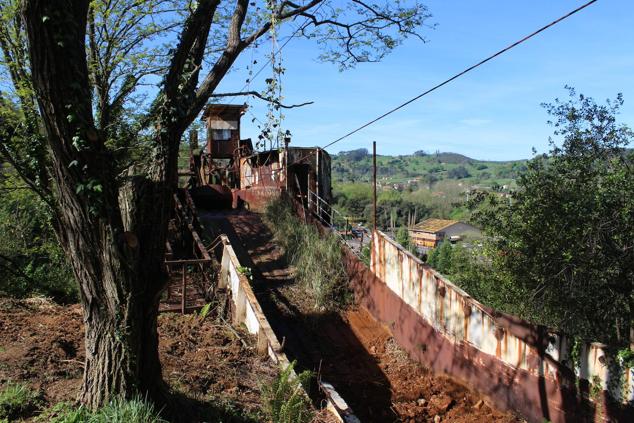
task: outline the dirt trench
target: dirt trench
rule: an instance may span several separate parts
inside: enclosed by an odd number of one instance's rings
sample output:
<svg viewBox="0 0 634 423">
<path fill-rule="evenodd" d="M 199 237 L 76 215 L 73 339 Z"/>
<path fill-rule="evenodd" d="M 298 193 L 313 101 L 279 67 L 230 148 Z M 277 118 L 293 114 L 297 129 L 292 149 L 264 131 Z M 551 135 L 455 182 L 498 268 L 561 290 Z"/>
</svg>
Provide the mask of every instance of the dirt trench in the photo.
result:
<svg viewBox="0 0 634 423">
<path fill-rule="evenodd" d="M 254 290 L 273 329 L 280 340 L 289 359 L 297 360 L 299 368 L 314 371 L 322 380 L 332 384 L 362 422 L 425 422 L 440 421 L 463 422 L 520 422 L 518 417 L 494 409 L 485 399 L 459 383 L 447 377 L 434 375 L 427 369 L 411 360 L 393 339 L 388 329 L 381 325 L 363 308 L 352 306 L 345 310 L 324 312 L 317 312 L 310 302 L 309 297 L 293 279 L 293 269 L 288 265 L 283 252 L 276 244 L 272 234 L 259 215 L 248 211 L 202 213 L 203 222 L 217 232 L 225 233 L 230 239 L 240 261 L 252 269 Z M 314 397 L 319 401 L 319 395 L 313 392 Z"/>
</svg>

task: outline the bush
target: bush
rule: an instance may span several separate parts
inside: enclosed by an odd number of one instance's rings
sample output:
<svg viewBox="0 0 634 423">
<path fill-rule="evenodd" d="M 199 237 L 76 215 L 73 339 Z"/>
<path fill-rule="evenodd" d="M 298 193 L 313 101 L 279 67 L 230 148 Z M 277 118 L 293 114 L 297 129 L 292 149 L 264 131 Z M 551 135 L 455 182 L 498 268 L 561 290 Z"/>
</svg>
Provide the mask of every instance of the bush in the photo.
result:
<svg viewBox="0 0 634 423">
<path fill-rule="evenodd" d="M 264 386 L 262 390 L 266 412 L 273 423 L 306 423 L 312 421 L 312 412 L 310 402 L 304 390 L 308 388 L 311 379 L 313 375 L 311 371 L 305 371 L 299 374 L 296 378 L 292 377 L 296 362 L 293 362 L 285 369 L 278 376 L 271 385 Z"/>
<path fill-rule="evenodd" d="M 12 383 L 10 382 L 4 386 L 0 392 L 0 419 L 6 419 L 10 421 L 22 417 L 27 417 L 37 408 L 40 397 L 25 384 L 19 383 Z"/>
<path fill-rule="evenodd" d="M 467 178 L 471 176 L 467 169 L 463 166 L 459 166 L 450 170 L 449 171 L 447 175 L 449 179 L 460 179 Z"/>
<path fill-rule="evenodd" d="M 336 236 L 332 234 L 322 237 L 314 226 L 304 224 L 300 219 L 296 217 L 290 205 L 285 200 L 277 200 L 270 203 L 267 207 L 265 216 L 277 239 L 284 249 L 289 263 L 296 267 L 295 279 L 308 289 L 314 299 L 316 308 L 331 308 L 347 303 L 349 299 L 349 293 L 347 287 L 347 277 L 343 267 L 341 246 L 340 241 Z"/>
<path fill-rule="evenodd" d="M 66 262 L 65 256 L 54 234 L 51 223 L 51 213 L 46 204 L 33 192 L 25 188 L 9 172 L 0 175 L 0 294 L 17 298 L 35 295 L 43 295 L 62 302 L 72 302 L 77 300 L 77 286 L 70 268 Z"/>
</svg>

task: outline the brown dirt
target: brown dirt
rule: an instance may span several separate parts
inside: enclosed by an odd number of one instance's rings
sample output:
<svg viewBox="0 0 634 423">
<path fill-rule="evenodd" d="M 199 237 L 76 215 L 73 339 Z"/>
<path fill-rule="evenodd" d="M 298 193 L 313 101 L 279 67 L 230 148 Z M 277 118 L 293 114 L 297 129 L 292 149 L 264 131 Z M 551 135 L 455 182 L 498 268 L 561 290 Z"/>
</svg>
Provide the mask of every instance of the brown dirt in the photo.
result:
<svg viewBox="0 0 634 423">
<path fill-rule="evenodd" d="M 294 283 L 291 269 L 285 261 L 283 252 L 275 244 L 272 234 L 258 215 L 246 212 L 208 216 L 208 222 L 229 235 L 240 260 L 253 270 L 254 288 L 265 313 L 278 337 L 285 341 L 285 351 L 290 359 L 296 359 L 301 368 L 316 371 L 324 381 L 332 383 L 362 422 L 431 422 L 435 421 L 468 422 L 518 422 L 522 420 L 508 413 L 503 413 L 491 407 L 486 399 L 456 381 L 444 376 L 433 375 L 430 371 L 412 360 L 397 345 L 386 328 L 381 325 L 364 309 L 352 308 L 338 311 L 317 311 L 312 308 L 313 303 L 304 288 Z"/>
<path fill-rule="evenodd" d="M 191 315 L 163 314 L 159 318 L 160 350 L 164 378 L 173 390 L 194 401 L 201 416 L 221 416 L 228 413 L 242 415 L 245 421 L 262 421 L 261 414 L 262 405 L 260 387 L 271 382 L 277 373 L 276 366 L 264 357 L 257 356 L 253 347 L 255 341 L 239 329 L 235 332 L 222 322 L 210 319 L 200 320 Z M 78 394 L 83 370 L 84 348 L 82 315 L 79 305 L 62 306 L 40 299 L 19 300 L 0 299 L 0 385 L 8 381 L 19 381 L 27 383 L 42 395 L 42 409 L 61 401 L 73 402 Z M 204 404 L 213 404 L 213 409 L 205 409 Z"/>
<path fill-rule="evenodd" d="M 81 311 L 78 306 L 62 307 L 42 299 L 31 299 L 22 301 L 2 299 L 0 303 L 0 384 L 9 381 L 20 381 L 27 382 L 35 389 L 43 393 L 45 401 L 52 404 L 61 401 L 71 401 L 78 391 L 83 371 L 84 350 L 83 345 L 83 328 Z"/>
</svg>

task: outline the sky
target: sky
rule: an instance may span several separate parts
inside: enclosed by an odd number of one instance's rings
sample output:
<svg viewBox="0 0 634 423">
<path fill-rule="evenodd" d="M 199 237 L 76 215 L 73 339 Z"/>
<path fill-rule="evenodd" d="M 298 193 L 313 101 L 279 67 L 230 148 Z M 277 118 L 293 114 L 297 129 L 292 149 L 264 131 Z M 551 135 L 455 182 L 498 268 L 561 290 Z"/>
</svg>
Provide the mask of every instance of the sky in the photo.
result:
<svg viewBox="0 0 634 423">
<path fill-rule="evenodd" d="M 371 150 L 372 141 L 377 141 L 377 154 L 404 155 L 419 150 L 453 152 L 484 160 L 510 160 L 531 158 L 533 148 L 546 153 L 552 128 L 547 125 L 548 115 L 539 104 L 567 97 L 566 85 L 575 87 L 577 91 L 601 101 L 622 92 L 626 101 L 619 120 L 634 128 L 634 0 L 600 0 L 588 8 L 496 59 L 362 131 L 328 148 L 330 154 L 360 148 Z M 283 50 L 283 61 L 286 71 L 282 81 L 284 103 L 292 104 L 314 101 L 313 105 L 284 111 L 284 127 L 291 130 L 293 146 L 323 146 L 398 105 L 583 4 L 585 0 L 426 0 L 426 4 L 433 16 L 427 23 L 436 24 L 436 28 L 422 31 L 428 42 L 410 39 L 379 63 L 360 64 L 354 69 L 340 72 L 336 65 L 317 61 L 320 51 L 313 41 L 294 38 Z M 242 138 L 257 138 L 260 129 L 252 122 L 253 116 L 265 121 L 266 108 L 262 101 L 248 100 L 250 111 L 242 119 Z M 227 77 L 217 91 L 232 92 L 243 88 L 245 64 L 263 53 L 245 52 L 237 65 L 238 70 Z M 264 82 L 273 72 L 266 68 L 249 89 L 263 90 Z M 261 50 L 271 50 L 266 44 Z M 227 102 L 242 102 L 244 98 Z"/>
</svg>

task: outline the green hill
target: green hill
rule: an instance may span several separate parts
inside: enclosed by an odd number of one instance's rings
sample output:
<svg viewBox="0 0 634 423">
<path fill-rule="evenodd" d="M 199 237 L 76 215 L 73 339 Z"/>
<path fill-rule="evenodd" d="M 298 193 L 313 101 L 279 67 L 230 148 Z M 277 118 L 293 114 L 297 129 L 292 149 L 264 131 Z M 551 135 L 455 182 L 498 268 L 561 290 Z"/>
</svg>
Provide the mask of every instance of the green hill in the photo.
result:
<svg viewBox="0 0 634 423">
<path fill-rule="evenodd" d="M 473 189 L 494 190 L 502 195 L 516 188 L 515 180 L 526 165 L 526 160 L 501 162 L 476 160 L 457 153 L 441 152 L 430 154 L 419 151 L 411 155 L 393 156 L 377 156 L 378 214 L 379 226 L 383 228 L 393 225 L 397 227 L 409 225 L 411 221 L 419 221 L 427 217 L 449 218 L 468 221 L 470 213 L 465 205 L 469 192 Z M 335 207 L 342 212 L 366 221 L 370 221 L 372 191 L 371 187 L 372 171 L 372 157 L 365 148 L 341 153 L 333 156 L 332 167 L 333 189 Z"/>
<path fill-rule="evenodd" d="M 447 152 L 441 152 L 429 154 L 419 151 L 411 155 L 391 156 L 377 156 L 377 176 L 380 186 L 399 184 L 405 188 L 412 185 L 425 186 L 431 189 L 435 183 L 445 180 L 461 181 L 465 185 L 486 188 L 506 186 L 512 189 L 516 176 L 525 168 L 526 160 L 501 162 L 476 160 L 460 154 Z M 333 157 L 332 170 L 334 183 L 347 183 L 370 182 L 372 175 L 372 157 L 365 148 L 339 153 Z"/>
</svg>

